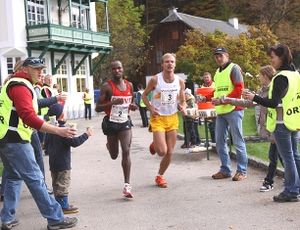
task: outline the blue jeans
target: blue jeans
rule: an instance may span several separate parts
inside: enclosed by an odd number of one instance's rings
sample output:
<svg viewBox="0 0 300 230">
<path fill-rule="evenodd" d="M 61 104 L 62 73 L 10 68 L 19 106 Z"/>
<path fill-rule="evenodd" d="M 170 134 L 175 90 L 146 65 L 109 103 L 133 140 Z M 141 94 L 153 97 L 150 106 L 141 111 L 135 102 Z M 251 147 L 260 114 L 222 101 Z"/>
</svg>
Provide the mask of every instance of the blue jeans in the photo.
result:
<svg viewBox="0 0 300 230">
<path fill-rule="evenodd" d="M 45 174 L 44 165 L 42 148 L 37 131 L 33 131 L 31 138 L 31 144 L 34 150 L 34 154 L 36 162 L 38 165 L 45 179 Z M 4 193 L 4 189 L 6 182 L 7 173 L 5 168 L 4 166 L 2 174 L 2 178 L 0 194 L 3 195 Z"/>
<path fill-rule="evenodd" d="M 231 163 L 230 156 L 228 151 L 227 142 L 229 127 L 231 132 L 234 146 L 235 145 L 237 157 L 237 172 L 241 173 L 246 174 L 247 170 L 247 165 L 248 161 L 245 143 L 243 138 L 242 125 L 242 119 L 245 111 L 234 111 L 229 113 L 217 116 L 216 123 L 215 135 L 216 139 L 216 148 L 221 162 L 221 166 L 220 171 L 227 174 L 231 174 L 232 170 L 231 169 Z"/>
<path fill-rule="evenodd" d="M 6 185 L 7 177 L 7 172 L 3 166 L 2 177 L 1 184 L 0 195 L 3 196 L 4 194 L 4 189 Z"/>
<path fill-rule="evenodd" d="M 63 213 L 60 205 L 53 197 L 48 194 L 43 176 L 41 171 L 35 160 L 33 149 L 30 143 L 20 144 L 22 143 L 7 143 L 0 146 L 1 157 L 7 173 L 7 178 L 6 185 L 4 189 L 4 200 L 3 207 L 1 211 L 1 222 L 9 222 L 15 219 L 16 211 L 21 193 L 22 181 L 24 180 L 32 195 L 42 215 L 47 219 L 49 224 L 57 223 L 63 221 L 64 219 Z"/>
<path fill-rule="evenodd" d="M 274 134 L 276 145 L 281 156 L 284 164 L 284 176 L 285 180 L 284 185 L 284 190 L 283 192 L 287 195 L 299 195 L 300 182 L 299 178 L 300 168 L 300 156 L 298 152 L 297 143 L 299 137 L 297 132 L 292 132 L 286 128 L 285 124 L 277 124 L 275 129 Z"/>
<path fill-rule="evenodd" d="M 36 161 L 44 177 L 45 177 L 44 163 L 43 158 L 43 153 L 42 148 L 37 131 L 33 131 L 31 138 L 31 144 L 34 150 L 34 153 Z"/>
</svg>

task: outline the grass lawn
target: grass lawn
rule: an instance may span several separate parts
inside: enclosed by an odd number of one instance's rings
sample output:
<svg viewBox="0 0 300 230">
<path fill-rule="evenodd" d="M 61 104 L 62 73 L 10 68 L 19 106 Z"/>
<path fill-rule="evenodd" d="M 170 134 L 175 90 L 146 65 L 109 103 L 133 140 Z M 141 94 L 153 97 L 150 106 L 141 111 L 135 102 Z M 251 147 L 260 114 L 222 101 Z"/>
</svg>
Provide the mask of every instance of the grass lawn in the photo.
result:
<svg viewBox="0 0 300 230">
<path fill-rule="evenodd" d="M 248 143 L 246 144 L 247 152 L 249 156 L 253 156 L 257 158 L 265 161 L 268 162 L 268 158 L 269 142 L 256 142 L 254 143 Z M 244 136 L 253 136 L 257 135 L 256 128 L 255 116 L 255 112 L 254 108 L 249 108 L 245 110 L 243 121 L 243 130 Z M 205 138 L 204 124 L 200 126 L 198 126 L 199 134 L 202 139 Z M 179 115 L 180 123 L 178 132 L 182 134 L 183 134 L 183 129 L 182 118 L 181 114 Z M 300 149 L 300 143 L 298 143 L 298 149 Z"/>
<path fill-rule="evenodd" d="M 245 110 L 243 121 L 243 132 L 245 136 L 250 136 L 257 135 L 256 129 L 255 118 L 255 113 L 254 108 L 250 108 Z M 199 133 L 201 138 L 204 138 L 205 136 L 204 124 L 200 126 L 198 126 Z M 179 128 L 178 132 L 182 134 L 183 134 L 183 126 L 182 117 L 180 113 L 179 118 L 180 121 Z"/>
</svg>

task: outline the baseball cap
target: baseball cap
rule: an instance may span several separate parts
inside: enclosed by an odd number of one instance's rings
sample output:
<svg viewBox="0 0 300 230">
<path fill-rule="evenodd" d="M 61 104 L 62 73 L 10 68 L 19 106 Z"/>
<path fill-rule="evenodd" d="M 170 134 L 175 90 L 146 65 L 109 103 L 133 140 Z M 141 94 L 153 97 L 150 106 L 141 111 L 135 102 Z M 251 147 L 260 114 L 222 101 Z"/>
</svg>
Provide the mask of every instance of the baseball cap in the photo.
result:
<svg viewBox="0 0 300 230">
<path fill-rule="evenodd" d="M 219 48 L 215 48 L 214 51 L 214 55 L 219 54 L 229 53 L 228 52 L 224 47 L 217 47 Z"/>
<path fill-rule="evenodd" d="M 29 67 L 27 66 L 34 68 L 44 68 L 46 67 L 43 60 L 39 58 L 34 57 L 30 57 L 26 59 L 25 58 L 23 65 L 21 66 L 25 67 Z"/>
</svg>

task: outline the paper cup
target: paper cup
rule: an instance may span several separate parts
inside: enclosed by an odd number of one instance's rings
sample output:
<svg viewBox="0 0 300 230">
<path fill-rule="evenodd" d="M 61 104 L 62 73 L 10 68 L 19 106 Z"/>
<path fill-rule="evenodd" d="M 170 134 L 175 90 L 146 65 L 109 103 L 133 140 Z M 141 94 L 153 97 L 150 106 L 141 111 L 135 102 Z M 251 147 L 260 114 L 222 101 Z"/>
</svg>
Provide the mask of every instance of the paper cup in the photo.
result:
<svg viewBox="0 0 300 230">
<path fill-rule="evenodd" d="M 73 129 L 77 129 L 77 123 L 68 123 L 68 127 L 72 128 Z"/>
</svg>

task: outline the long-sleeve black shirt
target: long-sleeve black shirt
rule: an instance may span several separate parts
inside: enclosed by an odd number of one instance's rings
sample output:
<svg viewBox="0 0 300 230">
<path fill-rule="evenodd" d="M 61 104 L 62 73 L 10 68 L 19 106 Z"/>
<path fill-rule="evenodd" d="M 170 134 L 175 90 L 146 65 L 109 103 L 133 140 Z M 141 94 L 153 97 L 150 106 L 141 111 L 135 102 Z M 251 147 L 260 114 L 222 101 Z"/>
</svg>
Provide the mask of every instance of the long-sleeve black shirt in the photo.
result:
<svg viewBox="0 0 300 230">
<path fill-rule="evenodd" d="M 272 98 L 270 99 L 267 98 L 269 97 L 265 97 L 263 98 L 257 95 L 254 96 L 253 101 L 265 107 L 274 108 L 275 108 L 281 103 L 282 99 L 285 95 L 288 89 L 288 80 L 286 76 L 282 75 L 278 75 L 274 81 L 272 93 Z M 283 67 L 278 70 L 278 71 L 287 70 L 292 71 L 296 71 L 294 67 L 292 66 L 283 66 Z"/>
<path fill-rule="evenodd" d="M 41 108 L 48 107 L 56 103 L 57 103 L 57 97 L 49 97 L 51 98 L 46 98 L 38 99 L 38 105 L 39 109 Z"/>
<path fill-rule="evenodd" d="M 53 172 L 58 172 L 71 169 L 71 147 L 75 147 L 79 146 L 85 142 L 88 138 L 88 135 L 85 133 L 77 137 L 69 138 L 62 137 L 54 134 L 47 134 L 48 142 L 46 147 L 45 145 L 46 150 L 49 155 L 49 159 L 50 171 Z M 64 123 L 60 122 L 59 120 L 60 125 L 58 126 L 63 127 L 64 127 Z"/>
</svg>

